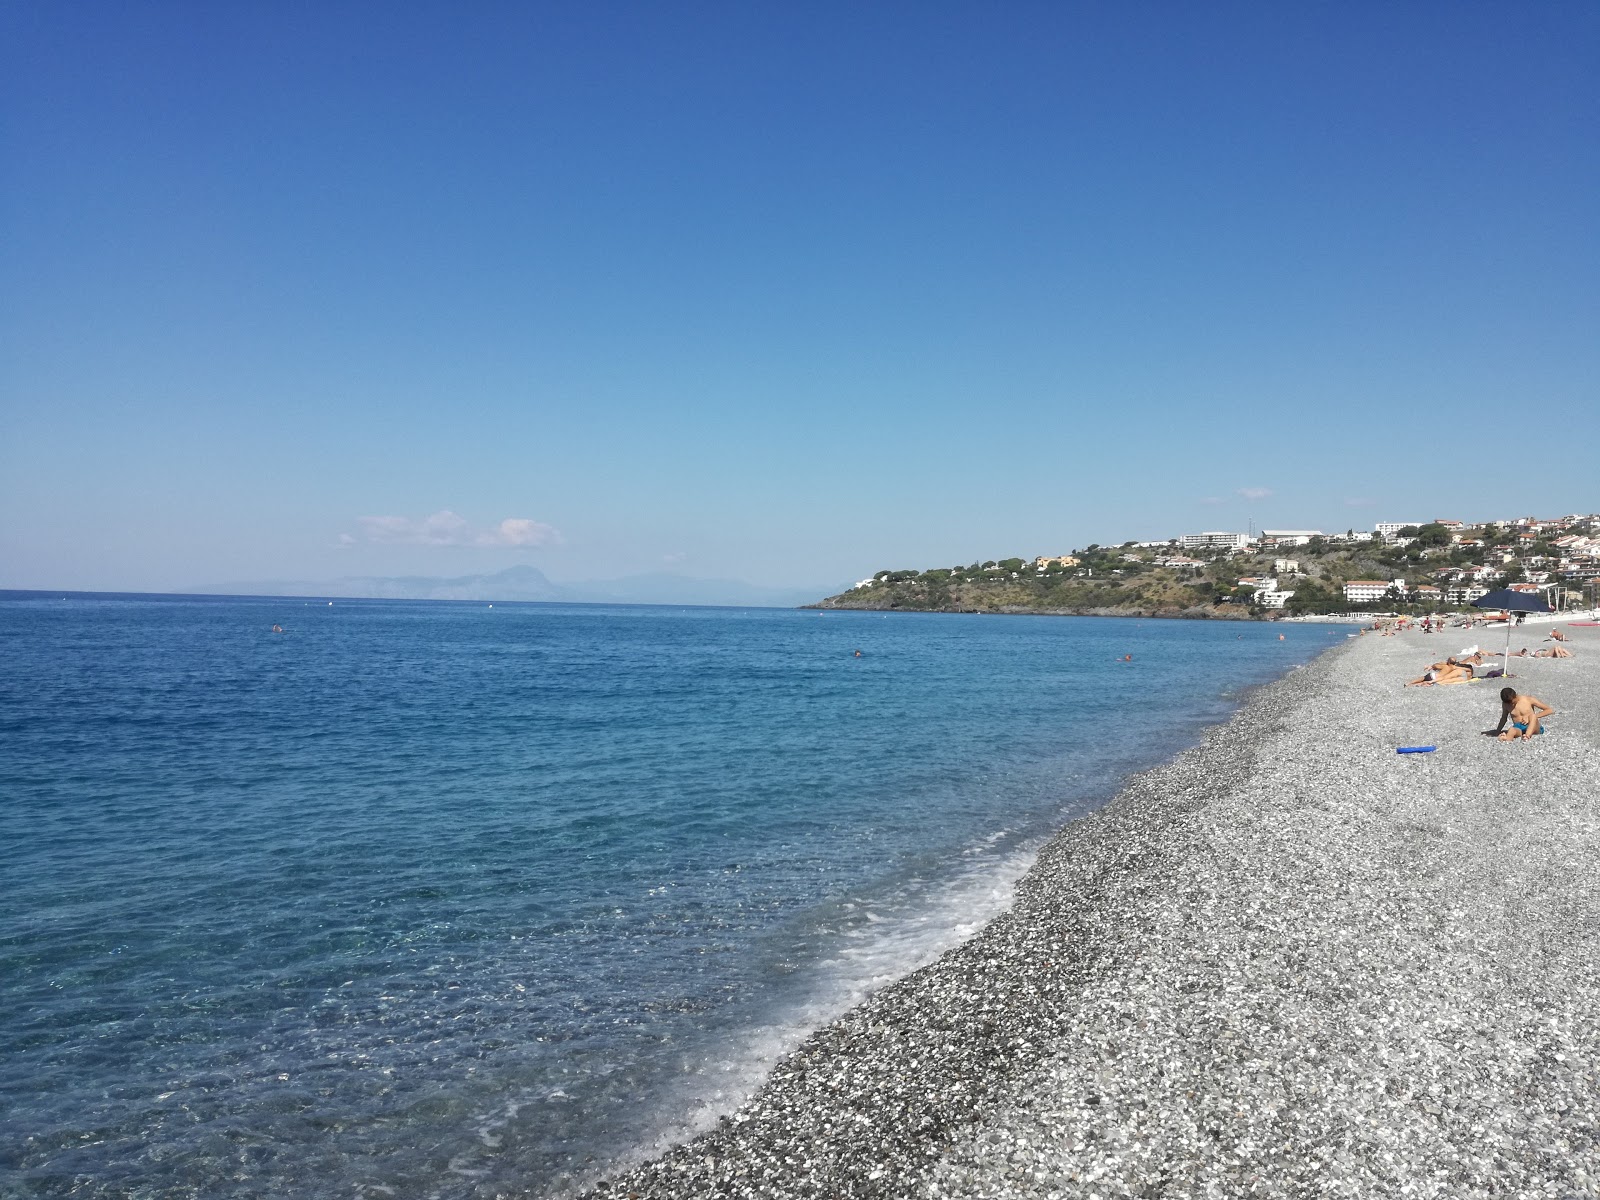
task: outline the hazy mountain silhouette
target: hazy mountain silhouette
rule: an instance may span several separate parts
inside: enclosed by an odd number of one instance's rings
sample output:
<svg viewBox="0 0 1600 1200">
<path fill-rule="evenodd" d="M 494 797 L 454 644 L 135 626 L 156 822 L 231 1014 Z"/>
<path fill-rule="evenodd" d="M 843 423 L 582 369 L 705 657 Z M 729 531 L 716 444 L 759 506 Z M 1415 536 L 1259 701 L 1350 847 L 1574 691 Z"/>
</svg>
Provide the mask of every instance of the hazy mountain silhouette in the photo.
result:
<svg viewBox="0 0 1600 1200">
<path fill-rule="evenodd" d="M 825 585 L 803 589 L 763 587 L 736 580 L 706 580 L 666 573 L 650 573 L 603 581 L 555 583 L 534 566 L 518 565 L 495 573 L 449 577 L 411 576 L 352 576 L 322 581 L 245 581 L 198 586 L 184 590 L 194 594 L 287 596 L 350 598 L 716 605 L 763 607 L 792 607 L 813 602 L 842 589 Z"/>
</svg>

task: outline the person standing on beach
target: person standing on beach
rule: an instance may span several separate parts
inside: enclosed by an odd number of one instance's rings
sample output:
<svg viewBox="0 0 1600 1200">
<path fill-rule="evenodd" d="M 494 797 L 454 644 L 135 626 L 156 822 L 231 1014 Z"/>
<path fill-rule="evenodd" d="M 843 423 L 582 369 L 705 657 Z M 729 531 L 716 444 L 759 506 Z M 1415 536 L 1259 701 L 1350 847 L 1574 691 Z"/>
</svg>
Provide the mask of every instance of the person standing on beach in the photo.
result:
<svg viewBox="0 0 1600 1200">
<path fill-rule="evenodd" d="M 1513 688 L 1507 687 L 1501 690 L 1502 711 L 1499 723 L 1494 730 L 1484 732 L 1501 740 L 1527 740 L 1533 736 L 1542 733 L 1541 719 L 1553 714 L 1554 710 L 1542 701 L 1528 695 L 1519 695 Z M 1504 730 L 1508 719 L 1513 726 L 1513 730 Z"/>
</svg>

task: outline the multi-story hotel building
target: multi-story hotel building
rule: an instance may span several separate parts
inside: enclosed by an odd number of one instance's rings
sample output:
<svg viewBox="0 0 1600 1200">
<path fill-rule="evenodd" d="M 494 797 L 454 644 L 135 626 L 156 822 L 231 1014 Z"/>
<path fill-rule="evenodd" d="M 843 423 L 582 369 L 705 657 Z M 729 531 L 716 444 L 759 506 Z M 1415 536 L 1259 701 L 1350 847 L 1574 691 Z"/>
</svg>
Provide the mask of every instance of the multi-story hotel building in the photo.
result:
<svg viewBox="0 0 1600 1200">
<path fill-rule="evenodd" d="M 1392 587 L 1397 589 L 1401 594 L 1405 594 L 1406 586 L 1403 580 L 1388 581 L 1354 580 L 1344 583 L 1344 591 L 1347 602 L 1354 603 L 1371 603 L 1383 600 Z"/>
<path fill-rule="evenodd" d="M 1240 550 L 1248 546 L 1252 540 L 1249 534 L 1228 532 L 1204 532 L 1193 534 L 1183 534 L 1179 540 L 1181 547 L 1186 550 L 1207 549 Z"/>
</svg>

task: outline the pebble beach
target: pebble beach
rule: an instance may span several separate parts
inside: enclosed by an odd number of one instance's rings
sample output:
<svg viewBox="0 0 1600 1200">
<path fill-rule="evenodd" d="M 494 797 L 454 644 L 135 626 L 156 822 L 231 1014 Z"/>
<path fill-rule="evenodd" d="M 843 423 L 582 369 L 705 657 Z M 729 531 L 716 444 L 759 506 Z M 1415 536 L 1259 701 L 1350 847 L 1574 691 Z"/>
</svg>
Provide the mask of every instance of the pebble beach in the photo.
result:
<svg viewBox="0 0 1600 1200">
<path fill-rule="evenodd" d="M 1570 636 L 1571 660 L 1512 660 L 1509 684 L 1554 706 L 1546 735 L 1509 744 L 1483 735 L 1498 720 L 1500 679 L 1449 687 L 1402 688 L 1428 664 L 1477 641 L 1498 648 L 1499 631 L 1357 637 L 1250 696 L 1237 714 L 1171 763 L 1138 776 L 1108 805 L 1062 830 L 1018 885 L 1013 906 L 974 937 L 820 1030 L 779 1063 L 761 1091 L 705 1134 L 593 1186 L 595 1197 L 1600 1196 L 1600 628 L 1559 627 Z M 1544 646 L 1548 625 L 1514 633 L 1513 646 Z"/>
</svg>

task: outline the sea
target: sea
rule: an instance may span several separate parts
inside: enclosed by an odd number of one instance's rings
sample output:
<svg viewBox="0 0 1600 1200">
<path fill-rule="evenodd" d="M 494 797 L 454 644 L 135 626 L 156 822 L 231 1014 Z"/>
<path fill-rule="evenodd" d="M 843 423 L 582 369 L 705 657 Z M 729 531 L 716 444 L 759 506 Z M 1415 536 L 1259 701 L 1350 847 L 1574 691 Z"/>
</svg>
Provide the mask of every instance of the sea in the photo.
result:
<svg viewBox="0 0 1600 1200">
<path fill-rule="evenodd" d="M 8 1197 L 476 1197 L 554 1194 L 709 1126 L 751 1093 L 780 1054 L 875 990 L 939 956 L 1002 910 L 1042 842 L 1108 798 L 1129 774 L 1169 758 L 1235 709 L 1243 691 L 1303 664 L 1347 634 L 1331 625 L 745 609 L 0 593 L 0 1195 Z"/>
</svg>

